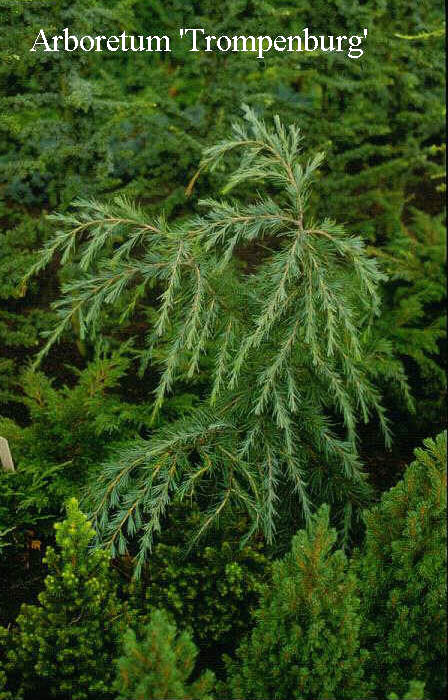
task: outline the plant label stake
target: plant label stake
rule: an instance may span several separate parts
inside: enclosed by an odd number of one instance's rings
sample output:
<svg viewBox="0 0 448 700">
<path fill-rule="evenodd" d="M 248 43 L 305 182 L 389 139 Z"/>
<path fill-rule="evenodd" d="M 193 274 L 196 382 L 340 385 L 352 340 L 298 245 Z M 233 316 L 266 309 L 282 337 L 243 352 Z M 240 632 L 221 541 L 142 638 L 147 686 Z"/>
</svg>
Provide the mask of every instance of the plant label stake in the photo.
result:
<svg viewBox="0 0 448 700">
<path fill-rule="evenodd" d="M 4 438 L 0 436 L 0 464 L 2 468 L 6 471 L 15 471 L 14 465 L 9 446 L 8 441 Z"/>
</svg>

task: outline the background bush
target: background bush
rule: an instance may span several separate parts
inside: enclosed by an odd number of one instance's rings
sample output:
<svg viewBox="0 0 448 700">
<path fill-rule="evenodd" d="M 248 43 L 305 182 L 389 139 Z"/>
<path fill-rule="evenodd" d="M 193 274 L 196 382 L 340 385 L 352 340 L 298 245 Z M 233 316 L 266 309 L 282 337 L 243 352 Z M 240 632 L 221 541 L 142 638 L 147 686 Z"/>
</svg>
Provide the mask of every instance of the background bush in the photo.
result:
<svg viewBox="0 0 448 700">
<path fill-rule="evenodd" d="M 175 509 L 154 548 L 140 582 L 134 584 L 135 607 L 142 611 L 144 618 L 150 610 L 164 608 L 169 612 L 180 629 L 189 629 L 199 650 L 202 663 L 206 663 L 211 658 L 217 664 L 223 651 L 233 652 L 239 641 L 252 623 L 252 615 L 259 602 L 262 586 L 270 580 L 270 565 L 265 546 L 261 540 L 255 540 L 241 547 L 240 542 L 244 534 L 245 522 L 223 522 L 218 530 L 214 530 L 197 546 L 190 548 L 191 541 L 200 526 L 200 513 L 185 506 Z"/>
<path fill-rule="evenodd" d="M 379 691 L 393 690 L 399 694 L 405 693 L 409 676 L 424 680 L 427 695 L 434 700 L 442 700 L 446 691 L 446 599 L 447 589 L 446 566 L 446 458 L 447 436 L 445 431 L 434 439 L 424 440 L 424 447 L 416 450 L 415 459 L 406 470 L 403 480 L 382 496 L 381 502 L 365 514 L 366 530 L 365 549 L 360 561 L 361 586 L 365 617 L 362 636 L 364 645 L 373 650 L 369 659 L 369 670 Z"/>
</svg>

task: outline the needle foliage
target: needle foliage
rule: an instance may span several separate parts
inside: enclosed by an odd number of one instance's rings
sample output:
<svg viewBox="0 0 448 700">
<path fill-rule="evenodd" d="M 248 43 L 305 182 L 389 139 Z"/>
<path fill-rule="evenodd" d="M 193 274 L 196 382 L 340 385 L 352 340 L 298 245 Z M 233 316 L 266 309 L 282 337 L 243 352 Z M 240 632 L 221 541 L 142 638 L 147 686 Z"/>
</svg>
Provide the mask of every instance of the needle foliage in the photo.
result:
<svg viewBox="0 0 448 700">
<path fill-rule="evenodd" d="M 375 681 L 375 685 L 384 692 L 389 689 L 404 695 L 408 678 L 417 678 L 425 682 L 427 697 L 437 700 L 446 696 L 446 594 L 447 588 L 446 565 L 446 477 L 447 435 L 445 431 L 435 438 L 424 440 L 424 448 L 415 450 L 415 459 L 407 469 L 403 479 L 383 496 L 380 503 L 365 513 L 366 533 L 364 552 L 359 564 L 359 571 L 365 610 L 364 643 L 375 651 L 371 656 L 369 672 Z"/>
<path fill-rule="evenodd" d="M 348 568 L 346 558 L 341 550 L 335 550 L 336 532 L 329 527 L 329 507 L 322 506 L 307 531 L 300 530 L 293 539 L 290 553 L 274 564 L 273 585 L 265 590 L 260 608 L 256 614 L 256 627 L 239 648 L 237 654 L 237 662 L 228 663 L 228 696 L 235 699 L 256 700 L 267 698 L 274 700 L 328 700 L 332 698 L 357 700 L 371 697 L 369 686 L 363 679 L 366 653 L 359 645 L 359 632 L 362 621 L 360 613 L 356 578 Z"/>
<path fill-rule="evenodd" d="M 193 683 L 189 682 L 189 676 L 193 673 L 196 657 L 198 651 L 187 632 L 179 633 L 163 610 L 155 610 L 146 628 L 143 639 L 138 639 L 133 629 L 129 628 L 124 636 L 123 647 L 123 654 L 117 661 L 117 677 L 114 685 L 118 692 L 117 700 L 134 700 L 138 698 L 150 700 L 212 700 L 211 691 L 214 684 L 214 676 L 210 671 L 206 671 Z"/>
<path fill-rule="evenodd" d="M 94 486 L 97 525 L 115 552 L 124 553 L 127 539 L 139 534 L 138 572 L 170 502 L 192 495 L 206 505 L 199 534 L 229 508 L 248 512 L 253 530 L 261 530 L 270 542 L 274 537 L 278 512 L 287 503 L 299 517 L 308 521 L 315 500 L 338 503 L 347 525 L 353 508 L 365 501 L 368 491 L 357 449 L 357 424 L 375 416 L 388 443 L 391 432 L 374 378 L 379 374 L 406 389 L 405 377 L 388 344 L 375 337 L 374 321 L 381 311 L 378 286 L 384 277 L 376 261 L 367 255 L 362 238 L 346 234 L 342 226 L 327 218 L 316 222 L 306 214 L 314 174 L 324 158 L 321 152 L 306 162 L 301 154 L 301 135 L 296 125 L 285 128 L 277 117 L 270 129 L 247 107 L 245 124 L 236 124 L 230 137 L 205 150 L 199 171 L 221 169 L 229 152 L 236 152 L 240 160 L 231 173 L 222 194 L 254 186 L 253 196 L 247 204 L 228 196 L 200 201 L 204 213 L 172 227 L 162 217 L 150 221 L 142 210 L 120 197 L 111 204 L 79 200 L 73 213 L 51 216 L 58 228 L 27 277 L 44 268 L 57 253 L 64 265 L 76 261 L 76 272 L 65 286 L 57 306 L 58 322 L 50 334 L 44 353 L 61 337 L 76 315 L 82 337 L 100 334 L 104 309 L 127 301 L 121 317 L 126 318 L 150 288 L 158 294 L 158 307 L 140 355 L 142 373 L 148 365 L 159 371 L 153 407 L 155 417 L 181 377 L 191 382 L 205 361 L 212 367 L 209 389 L 200 406 L 185 418 L 154 430 L 149 440 L 135 442 L 103 468 L 102 477 Z M 263 260 L 252 270 L 244 269 L 237 253 L 244 246 L 263 250 Z"/>
<path fill-rule="evenodd" d="M 13 629 L 8 631 L 0 627 L 0 640 L 7 651 L 4 667 L 17 700 L 38 696 L 75 700 L 110 698 L 110 687 L 113 675 L 110 660 L 116 650 L 117 641 L 124 628 L 124 609 L 117 596 L 115 582 L 109 571 L 110 557 L 105 551 L 88 552 L 94 532 L 85 515 L 79 509 L 76 499 L 70 499 L 67 505 L 67 519 L 55 525 L 57 549 L 48 546 L 45 559 L 49 570 L 44 589 L 39 595 L 37 605 L 24 605 Z"/>
</svg>

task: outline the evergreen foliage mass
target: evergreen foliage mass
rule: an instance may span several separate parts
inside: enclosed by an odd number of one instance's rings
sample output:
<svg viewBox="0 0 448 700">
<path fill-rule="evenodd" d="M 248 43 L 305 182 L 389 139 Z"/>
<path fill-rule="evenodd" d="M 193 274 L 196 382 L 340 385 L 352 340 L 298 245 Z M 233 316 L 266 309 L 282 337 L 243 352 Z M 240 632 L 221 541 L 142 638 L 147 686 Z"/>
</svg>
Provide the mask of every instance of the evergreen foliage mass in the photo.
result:
<svg viewBox="0 0 448 700">
<path fill-rule="evenodd" d="M 383 288 L 383 312 L 377 328 L 385 340 L 391 343 L 395 350 L 404 361 L 415 399 L 419 407 L 418 415 L 408 416 L 396 422 L 396 435 L 401 434 L 406 441 L 410 434 L 423 437 L 429 433 L 433 434 L 446 425 L 446 376 L 440 356 L 440 350 L 446 337 L 446 317 L 445 308 L 446 286 L 445 282 L 446 254 L 446 229 L 444 215 L 432 216 L 416 209 L 410 209 L 408 221 L 402 223 L 401 232 L 385 245 L 371 249 L 388 275 L 389 281 Z M 393 402 L 398 408 L 400 402 Z"/>
<path fill-rule="evenodd" d="M 50 324 L 48 305 L 57 292 L 57 272 L 32 284 L 23 298 L 17 298 L 17 282 L 35 256 L 35 250 L 49 235 L 43 216 L 55 206 L 65 211 L 72 198 L 120 191 L 139 198 L 151 211 L 159 212 L 161 206 L 176 218 L 195 209 L 195 200 L 184 197 L 185 184 L 193 174 L 202 148 L 223 138 L 244 101 L 268 118 L 278 112 L 285 121 L 299 122 L 311 150 L 327 151 L 324 176 L 317 185 L 311 213 L 326 216 L 346 223 L 349 231 L 361 231 L 380 249 L 402 239 L 411 244 L 421 232 L 409 225 L 409 203 L 436 219 L 444 207 L 437 189 L 442 177 L 444 69 L 442 2 L 402 0 L 393 6 L 380 0 L 369 2 L 283 0 L 277 3 L 237 0 L 189 2 L 170 0 L 166 3 L 118 0 L 103 1 L 59 0 L 50 5 L 38 1 L 18 3 L 1 0 L 4 59 L 0 64 L 0 83 L 3 87 L 0 150 L 6 154 L 0 161 L 2 232 L 0 236 L 0 297 L 8 306 L 0 310 L 2 399 L 15 398 L 13 382 L 23 353 L 31 353 L 39 344 L 39 332 Z M 307 26 L 317 33 L 344 34 L 365 26 L 369 33 L 365 52 L 360 62 L 336 53 L 268 54 L 262 62 L 248 54 L 190 53 L 186 44 L 175 40 L 171 54 L 95 53 L 52 54 L 28 51 L 40 27 L 50 35 L 66 25 L 81 36 L 99 25 L 105 33 L 149 29 L 154 34 L 176 33 L 179 26 L 205 26 L 216 33 L 258 35 L 261 27 L 275 35 L 290 35 Z M 400 318 L 400 354 L 437 359 L 440 328 L 411 305 Z M 196 183 L 201 198 L 222 185 L 223 173 L 218 171 Z M 396 330 L 394 309 L 383 332 L 389 341 Z M 411 380 L 414 391 L 421 383 L 420 367 L 412 365 Z M 437 397 L 433 415 L 440 416 L 440 381 L 433 378 Z M 52 375 L 59 375 L 59 355 L 54 353 L 49 360 Z M 387 284 L 388 294 L 399 288 L 406 296 L 408 283 Z M 415 423 L 421 437 L 432 428 L 419 423 L 420 412 Z M 77 355 L 68 337 L 63 350 Z M 76 321 L 71 336 L 78 339 Z M 89 351 L 78 343 L 81 354 Z M 425 401 L 433 403 L 429 391 Z M 437 348 L 435 357 L 429 343 Z"/>
<path fill-rule="evenodd" d="M 16 468 L 15 472 L 0 471 L 0 549 L 4 548 L 4 555 L 0 560 L 0 578 L 5 578 L 5 583 L 0 589 L 0 620 L 7 620 L 18 610 L 29 594 L 25 579 L 34 579 L 38 590 L 45 571 L 40 565 L 22 573 L 23 561 L 29 561 L 29 541 L 35 539 L 41 549 L 53 541 L 53 526 L 55 519 L 59 519 L 63 502 L 72 495 L 80 496 L 89 477 L 95 478 L 102 460 L 150 423 L 150 410 L 125 400 L 120 390 L 130 364 L 126 346 L 113 352 L 99 351 L 85 369 L 67 368 L 68 384 L 61 386 L 45 374 L 27 367 L 18 379 L 16 401 L 27 410 L 29 424 L 23 425 L 0 412 L 0 434 L 8 440 L 13 455 Z"/>
<path fill-rule="evenodd" d="M 109 555 L 102 550 L 90 551 L 93 530 L 85 515 L 80 512 L 76 499 L 71 499 L 67 505 L 67 519 L 56 525 L 57 550 L 48 546 L 45 558 L 49 571 L 44 589 L 39 595 L 39 603 L 35 605 L 24 605 L 16 621 L 17 627 L 10 631 L 2 630 L 6 673 L 15 699 L 35 697 L 38 693 L 49 692 L 51 697 L 78 700 L 94 699 L 110 697 L 110 689 L 113 677 L 111 661 L 115 654 L 118 637 L 123 630 L 124 609 L 116 594 L 114 582 L 109 569 Z"/>
<path fill-rule="evenodd" d="M 290 553 L 266 566 L 259 607 L 255 612 L 252 631 L 242 640 L 233 659 L 225 657 L 227 677 L 217 683 L 216 697 L 283 700 L 328 700 L 334 698 L 397 700 L 442 700 L 446 690 L 444 672 L 446 657 L 445 633 L 446 560 L 446 433 L 427 441 L 399 483 L 383 495 L 380 503 L 365 513 L 366 542 L 351 560 L 336 546 L 337 534 L 330 526 L 328 506 L 322 506 L 306 528 L 293 537 Z M 3 663 L 0 667 L 0 700 L 35 697 L 36 691 L 63 698 L 115 697 L 124 698 L 210 698 L 214 678 L 209 672 L 198 677 L 205 661 L 212 661 L 221 677 L 222 666 L 212 653 L 213 645 L 233 651 L 226 637 L 229 618 L 209 595 L 205 609 L 190 595 L 193 584 L 200 586 L 199 565 L 216 580 L 223 570 L 215 565 L 224 552 L 205 550 L 201 559 L 186 560 L 184 577 L 175 577 L 175 518 L 153 556 L 153 579 L 148 588 L 148 600 L 138 604 L 138 594 L 129 596 L 129 606 L 118 601 L 107 552 L 86 549 L 92 540 L 93 530 L 72 499 L 68 505 L 68 519 L 57 529 L 58 555 L 50 546 L 46 559 L 51 570 L 37 606 L 24 606 L 12 630 L 2 630 Z M 117 653 L 120 638 L 124 644 L 114 683 L 111 656 Z M 243 607 L 251 601 L 230 589 L 227 596 L 229 602 L 235 594 Z M 201 648 L 201 655 L 185 627 L 191 629 Z M 169 603 L 170 615 L 156 607 Z M 198 633 L 201 622 L 209 638 Z M 252 624 L 245 618 L 244 624 L 247 630 Z M 179 620 L 179 633 L 172 618 Z M 224 637 L 218 635 L 221 621 Z M 421 681 L 407 681 L 413 675 Z M 234 625 L 236 637 L 242 632 Z"/>
<path fill-rule="evenodd" d="M 113 124 L 125 121 L 128 110 L 135 111 L 136 103 L 131 107 L 124 98 L 120 80 L 105 65 L 101 69 L 92 54 L 60 52 L 56 54 L 30 50 L 40 29 L 50 36 L 66 26 L 87 35 L 93 24 L 113 32 L 118 26 L 128 30 L 132 23 L 132 11 L 129 3 L 121 1 L 106 4 L 98 0 L 57 0 L 49 6 L 40 0 L 29 2 L 13 2 L 2 0 L 0 31 L 3 56 L 9 56 L 9 60 L 0 62 L 0 183 L 0 212 L 2 223 L 0 238 L 0 402 L 15 399 L 14 381 L 21 368 L 21 358 L 34 352 L 39 345 L 39 333 L 49 324 L 48 301 L 52 299 L 57 288 L 57 278 L 32 286 L 26 298 L 21 299 L 17 292 L 19 280 L 34 259 L 35 251 L 47 237 L 47 226 L 43 216 L 54 207 L 66 207 L 80 191 L 92 194 L 115 188 L 119 182 L 113 173 L 112 158 L 112 142 Z"/>
<path fill-rule="evenodd" d="M 28 277 L 45 267 L 57 253 L 64 264 L 77 255 L 79 275 L 65 285 L 62 298 L 57 304 L 59 320 L 42 353 L 46 352 L 77 316 L 82 336 L 100 331 L 103 307 L 115 304 L 125 290 L 131 290 L 127 315 L 147 288 L 157 284 L 160 304 L 141 355 L 142 372 L 150 360 L 160 363 L 160 377 L 154 400 L 155 417 L 180 377 L 193 378 L 206 355 L 212 360 L 212 379 L 207 400 L 187 418 L 155 431 L 150 441 L 135 444 L 103 469 L 98 496 L 97 522 L 115 551 L 124 554 L 126 537 L 140 531 L 139 572 L 169 503 L 215 483 L 221 486 L 208 495 L 213 504 L 204 516 L 203 530 L 229 507 L 243 508 L 270 542 L 274 537 L 280 489 L 283 485 L 293 493 L 292 507 L 309 519 L 312 499 L 334 501 L 343 509 L 345 525 L 368 492 L 357 450 L 357 424 L 375 414 L 388 444 L 391 432 L 375 379 L 381 373 L 384 380 L 397 383 L 410 402 L 403 367 L 372 329 L 380 309 L 379 284 L 384 278 L 375 261 L 367 256 L 361 237 L 347 235 L 342 227 L 327 218 L 317 222 L 307 212 L 312 177 L 324 157 L 319 153 L 306 162 L 300 155 L 302 137 L 295 125 L 286 129 L 277 117 L 271 130 L 247 108 L 247 126 L 236 124 L 231 137 L 206 150 L 199 170 L 218 168 L 228 153 L 241 152 L 240 161 L 228 179 L 225 193 L 245 183 L 262 183 L 264 188 L 247 205 L 235 199 L 203 200 L 206 214 L 170 227 L 163 218 L 152 221 L 122 198 L 110 206 L 81 200 L 75 213 L 52 216 L 59 225 L 56 235 L 50 239 Z M 250 273 L 242 271 L 234 251 L 241 245 L 261 246 L 265 252 L 263 263 Z"/>
<path fill-rule="evenodd" d="M 51 484 L 47 496 L 53 491 L 58 491 L 59 502 L 73 493 L 72 489 L 85 483 L 92 468 L 101 461 L 112 447 L 123 442 L 137 430 L 150 424 L 150 411 L 124 400 L 118 391 L 131 363 L 124 347 L 113 352 L 99 351 L 93 359 L 83 370 L 73 367 L 66 368 L 70 383 L 58 387 L 53 380 L 41 371 L 35 371 L 29 365 L 21 374 L 17 385 L 21 395 L 17 399 L 28 411 L 28 424 L 24 426 L 0 414 L 0 433 L 8 439 L 18 468 L 16 476 L 42 471 L 43 464 L 53 468 L 63 464 L 63 475 L 59 473 L 59 480 Z M 22 494 L 21 506 L 31 494 L 32 488 L 28 485 L 26 494 Z"/>
<path fill-rule="evenodd" d="M 149 610 L 163 608 L 173 617 L 179 629 L 190 629 L 193 640 L 199 648 L 202 656 L 219 655 L 224 650 L 233 652 L 242 636 L 246 633 L 251 624 L 253 611 L 257 607 L 262 586 L 269 580 L 270 561 L 266 555 L 266 548 L 260 540 L 253 540 L 242 548 L 239 543 L 247 525 L 243 520 L 239 522 L 222 522 L 218 531 L 214 531 L 202 540 L 200 547 L 189 548 L 189 544 L 201 521 L 201 513 L 196 509 L 189 509 L 184 505 L 174 510 L 156 542 L 141 582 L 131 584 L 135 589 L 135 605 L 146 617 Z"/>
<path fill-rule="evenodd" d="M 423 700 L 424 696 L 424 683 L 417 681 L 411 681 L 409 684 L 409 689 L 403 697 L 403 700 Z M 398 700 L 398 696 L 394 693 L 388 694 L 388 700 Z"/>
<path fill-rule="evenodd" d="M 258 700 L 263 697 L 275 700 L 323 700 L 327 698 L 356 699 L 369 696 L 368 687 L 363 678 L 366 652 L 360 648 L 359 635 L 362 622 L 356 579 L 347 566 L 347 560 L 342 551 L 335 549 L 336 532 L 329 527 L 329 507 L 322 506 L 307 531 L 301 531 L 293 538 L 291 552 L 273 565 L 273 583 L 265 591 L 260 609 L 256 613 L 256 628 L 237 651 L 237 662 L 229 663 L 229 690 L 233 699 Z"/>
<path fill-rule="evenodd" d="M 214 684 L 213 674 L 205 671 L 193 684 L 188 680 L 193 672 L 197 650 L 187 633 L 177 633 L 176 627 L 170 622 L 165 612 L 159 609 L 153 613 L 147 625 L 142 639 L 138 639 L 134 631 L 130 627 L 124 636 L 123 654 L 117 661 L 118 668 L 115 686 L 118 692 L 117 700 L 137 700 L 141 698 L 147 700 L 212 700 L 210 693 Z"/>
<path fill-rule="evenodd" d="M 442 700 L 446 693 L 446 599 L 447 589 L 446 566 L 446 462 L 447 436 L 446 432 L 424 442 L 425 449 L 417 449 L 414 460 L 399 483 L 382 496 L 381 502 L 365 514 L 366 530 L 365 551 L 360 561 L 359 568 L 365 612 L 365 623 L 363 627 L 363 643 L 373 650 L 368 664 L 376 686 L 383 691 L 392 690 L 402 695 L 406 690 L 408 677 L 424 680 L 428 697 L 434 700 Z"/>
<path fill-rule="evenodd" d="M 266 700 L 320 699 L 439 700 L 446 698 L 446 467 L 446 433 L 425 441 L 409 467 L 415 445 L 445 429 L 445 285 L 444 140 L 445 29 L 443 0 L 275 0 L 0 0 L 0 435 L 9 441 L 17 471 L 0 471 L 0 626 L 0 700 L 155 698 Z M 201 27 L 214 35 L 296 35 L 306 26 L 312 34 L 368 34 L 359 61 L 337 52 L 266 53 L 262 61 L 249 53 L 190 52 L 188 42 L 178 40 L 178 27 Z M 74 34 L 169 34 L 173 39 L 170 53 L 29 51 L 41 27 L 50 38 L 66 27 Z M 67 499 L 82 497 L 94 529 L 71 499 L 66 520 L 53 530 Z M 245 121 L 228 134 L 243 105 Z M 96 548 L 99 538 L 115 556 Z"/>
</svg>

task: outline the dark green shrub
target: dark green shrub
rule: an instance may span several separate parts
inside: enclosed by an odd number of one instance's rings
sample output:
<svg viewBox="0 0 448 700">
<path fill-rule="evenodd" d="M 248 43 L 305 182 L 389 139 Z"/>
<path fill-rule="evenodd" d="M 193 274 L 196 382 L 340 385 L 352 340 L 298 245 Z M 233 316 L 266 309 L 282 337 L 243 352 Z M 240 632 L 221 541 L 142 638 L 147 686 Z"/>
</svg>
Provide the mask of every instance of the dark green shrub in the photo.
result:
<svg viewBox="0 0 448 700">
<path fill-rule="evenodd" d="M 308 531 L 301 531 L 293 538 L 291 552 L 273 565 L 273 584 L 265 589 L 262 605 L 256 614 L 257 625 L 237 651 L 237 661 L 229 662 L 228 686 L 231 697 L 240 700 L 312 700 L 360 698 L 369 696 L 363 680 L 363 670 L 366 653 L 359 648 L 359 630 L 361 623 L 356 577 L 348 570 L 346 557 L 341 550 L 335 550 L 336 532 L 329 527 L 329 507 L 322 506 Z"/>
<path fill-rule="evenodd" d="M 401 695 L 406 692 L 408 677 L 425 680 L 427 697 L 433 700 L 445 698 L 446 677 L 446 432 L 433 439 L 424 440 L 424 448 L 415 450 L 415 461 L 408 467 L 404 477 L 397 485 L 384 494 L 379 504 L 365 514 L 366 532 L 365 550 L 358 563 L 361 581 L 365 621 L 363 625 L 363 642 L 370 649 L 369 670 L 379 694 L 391 690 Z"/>
<path fill-rule="evenodd" d="M 404 449 L 409 449 L 409 435 L 415 435 L 415 445 L 419 435 L 435 434 L 446 425 L 446 377 L 440 357 L 441 341 L 446 335 L 445 299 L 446 295 L 446 228 L 443 214 L 434 217 L 412 208 L 408 219 L 388 244 L 372 249 L 390 278 L 383 290 L 383 313 L 377 325 L 377 332 L 383 336 L 383 342 L 391 342 L 400 356 L 406 358 L 406 367 L 413 394 L 419 409 L 413 416 L 405 415 L 399 396 L 392 402 L 404 417 L 394 421 L 394 436 Z M 391 483 L 396 483 L 397 477 Z"/>
<path fill-rule="evenodd" d="M 68 503 L 66 521 L 56 524 L 57 551 L 48 546 L 45 559 L 49 569 L 44 591 L 39 594 L 39 605 L 24 605 L 11 632 L 2 631 L 5 660 L 4 665 L 10 688 L 15 698 L 30 698 L 43 692 L 52 697 L 74 700 L 98 699 L 108 697 L 113 676 L 112 659 L 115 655 L 117 639 L 123 629 L 124 610 L 116 595 L 109 568 L 109 556 L 103 551 L 89 551 L 93 530 L 85 515 L 79 511 L 77 501 L 73 499 Z"/>
<path fill-rule="evenodd" d="M 0 163 L 0 213 L 2 228 L 0 235 L 0 401 L 14 398 L 14 381 L 23 363 L 23 357 L 31 354 L 39 344 L 39 335 L 49 324 L 48 305 L 58 286 L 57 274 L 32 287 L 26 297 L 20 298 L 17 288 L 22 275 L 33 259 L 35 249 L 44 242 L 48 229 L 43 216 L 55 206 L 65 207 L 79 191 L 95 193 L 112 188 L 118 183 L 112 162 L 111 131 L 121 105 L 121 119 L 125 122 L 127 112 L 120 83 L 104 65 L 110 63 L 106 54 L 98 62 L 92 55 L 62 52 L 55 54 L 29 51 L 41 27 L 50 36 L 56 28 L 69 27 L 75 33 L 87 34 L 96 25 L 111 31 L 120 26 L 124 29 L 132 24 L 132 10 L 121 2 L 105 3 L 101 0 L 60 0 L 50 5 L 40 2 L 11 3 L 1 0 L 1 43 L 4 49 L 0 66 L 1 95 L 0 150 L 3 154 Z M 79 356 L 74 344 L 69 350 L 65 347 L 64 359 Z M 74 326 L 75 338 L 82 354 L 83 348 Z M 51 365 L 58 375 L 60 359 Z"/>
<path fill-rule="evenodd" d="M 115 687 L 118 692 L 117 700 L 193 700 L 211 700 L 210 692 L 214 683 L 213 673 L 206 672 L 192 684 L 189 679 L 194 669 L 197 652 L 196 647 L 187 633 L 177 633 L 176 627 L 169 622 L 165 612 L 160 610 L 152 613 L 150 620 L 145 629 L 143 638 L 139 640 L 132 629 L 128 629 L 124 638 L 123 656 L 118 659 L 118 670 Z"/>
<path fill-rule="evenodd" d="M 120 386 L 129 369 L 131 362 L 126 353 L 127 345 L 119 350 L 108 352 L 98 349 L 91 362 L 82 370 L 66 365 L 66 384 L 57 387 L 54 381 L 45 374 L 30 367 L 23 371 L 17 383 L 17 401 L 24 405 L 28 412 L 27 423 L 24 427 L 0 414 L 0 432 L 9 440 L 18 470 L 30 468 L 31 463 L 40 466 L 64 463 L 64 469 L 65 493 L 62 484 L 59 485 L 59 494 L 66 495 L 74 485 L 83 485 L 87 478 L 89 469 L 106 455 L 112 441 L 117 443 L 135 434 L 135 430 L 149 422 L 149 409 L 126 402 L 120 395 Z"/>
<path fill-rule="evenodd" d="M 252 613 L 258 605 L 262 585 L 270 576 L 270 564 L 264 553 L 264 548 L 260 539 L 241 546 L 240 542 L 244 532 L 245 522 L 223 523 L 220 529 L 212 532 L 196 546 L 188 550 L 189 543 L 200 525 L 201 517 L 199 511 L 185 507 L 177 507 L 152 552 L 141 583 L 136 584 L 137 593 L 141 585 L 145 587 L 143 606 L 166 609 L 172 616 L 179 628 L 190 630 L 196 644 L 207 654 L 224 651 L 232 654 L 239 641 L 250 625 Z"/>
</svg>

